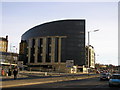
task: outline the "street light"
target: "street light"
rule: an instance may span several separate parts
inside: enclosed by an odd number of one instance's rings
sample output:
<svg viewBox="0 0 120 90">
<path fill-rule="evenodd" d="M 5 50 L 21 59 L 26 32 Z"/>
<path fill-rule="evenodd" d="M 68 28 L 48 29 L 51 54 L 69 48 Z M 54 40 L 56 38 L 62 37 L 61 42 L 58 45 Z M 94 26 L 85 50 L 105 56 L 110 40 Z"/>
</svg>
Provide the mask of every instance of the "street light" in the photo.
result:
<svg viewBox="0 0 120 90">
<path fill-rule="evenodd" d="M 88 32 L 88 47 L 90 44 L 90 32 L 96 32 L 100 30 L 98 28 L 97 30 L 89 31 Z"/>
<path fill-rule="evenodd" d="M 98 28 L 97 30 L 89 31 L 88 32 L 88 69 L 90 65 L 89 56 L 89 51 L 90 39 L 90 32 L 96 32 L 100 30 Z"/>
</svg>

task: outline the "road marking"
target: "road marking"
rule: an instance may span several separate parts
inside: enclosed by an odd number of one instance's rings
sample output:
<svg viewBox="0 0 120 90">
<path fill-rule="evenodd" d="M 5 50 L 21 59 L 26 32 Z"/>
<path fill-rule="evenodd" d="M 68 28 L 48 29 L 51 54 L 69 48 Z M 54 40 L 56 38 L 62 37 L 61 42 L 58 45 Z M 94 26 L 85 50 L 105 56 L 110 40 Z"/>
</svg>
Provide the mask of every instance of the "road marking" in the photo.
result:
<svg viewBox="0 0 120 90">
<path fill-rule="evenodd" d="M 58 82 L 56 81 L 44 81 L 46 82 L 41 82 L 29 83 L 20 84 L 14 85 L 10 85 L 0 86 L 0 88 L 5 88 L 12 87 L 23 86 L 28 85 L 41 84 L 47 83 Z"/>
</svg>

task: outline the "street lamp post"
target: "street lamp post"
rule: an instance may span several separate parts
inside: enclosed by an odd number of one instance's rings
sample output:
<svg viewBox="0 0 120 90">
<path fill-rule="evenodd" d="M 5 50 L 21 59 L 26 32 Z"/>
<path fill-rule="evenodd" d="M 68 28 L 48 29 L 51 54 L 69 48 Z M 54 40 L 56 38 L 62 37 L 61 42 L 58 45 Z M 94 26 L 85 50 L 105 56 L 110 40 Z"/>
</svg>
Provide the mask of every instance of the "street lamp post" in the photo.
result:
<svg viewBox="0 0 120 90">
<path fill-rule="evenodd" d="M 90 39 L 90 32 L 95 32 L 100 30 L 98 28 L 97 30 L 89 31 L 88 32 L 88 70 L 90 67 L 90 60 L 89 55 L 89 51 Z"/>
</svg>

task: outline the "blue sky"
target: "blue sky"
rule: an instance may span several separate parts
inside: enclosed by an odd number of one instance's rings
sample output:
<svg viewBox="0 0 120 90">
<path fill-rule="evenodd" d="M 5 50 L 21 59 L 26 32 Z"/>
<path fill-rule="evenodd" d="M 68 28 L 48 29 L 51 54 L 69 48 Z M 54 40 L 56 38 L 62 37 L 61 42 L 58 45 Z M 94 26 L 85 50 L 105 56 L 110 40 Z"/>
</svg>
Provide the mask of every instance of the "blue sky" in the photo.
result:
<svg viewBox="0 0 120 90">
<path fill-rule="evenodd" d="M 13 45 L 15 45 L 19 50 L 19 45 L 21 38 L 22 34 L 24 33 L 31 28 L 35 26 L 43 23 L 57 20 L 70 19 L 85 19 L 86 21 L 86 39 L 87 37 L 87 31 L 91 31 L 97 29 L 101 29 L 97 32 L 91 32 L 90 35 L 90 44 L 94 46 L 95 50 L 97 56 L 96 57 L 98 63 L 108 64 L 112 64 L 117 65 L 118 63 L 118 3 L 116 2 L 3 2 L 2 5 L 2 33 L 0 33 L 0 36 L 6 37 L 4 36 L 8 35 L 9 37 L 9 51 L 10 49 L 10 44 Z M 87 43 L 87 38 L 86 40 L 86 45 Z"/>
</svg>

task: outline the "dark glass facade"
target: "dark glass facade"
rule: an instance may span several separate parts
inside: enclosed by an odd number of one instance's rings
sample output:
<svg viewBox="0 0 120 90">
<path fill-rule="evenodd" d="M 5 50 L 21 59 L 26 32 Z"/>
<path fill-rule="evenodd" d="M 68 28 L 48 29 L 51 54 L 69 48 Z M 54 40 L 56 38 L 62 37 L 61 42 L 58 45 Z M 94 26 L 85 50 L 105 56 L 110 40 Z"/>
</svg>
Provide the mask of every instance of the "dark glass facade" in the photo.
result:
<svg viewBox="0 0 120 90">
<path fill-rule="evenodd" d="M 31 46 L 30 49 L 30 53 L 28 56 L 27 54 L 29 52 L 22 54 L 27 57 L 25 57 L 22 59 L 29 61 L 28 59 L 29 59 L 28 57 L 30 55 L 30 59 L 30 63 L 34 63 L 35 59 L 35 55 L 34 55 L 36 51 L 35 48 L 36 42 L 35 44 L 35 39 L 38 38 L 37 62 L 40 63 L 42 62 L 42 59 L 46 59 L 45 60 L 45 62 L 51 62 L 53 60 L 55 62 L 59 62 L 59 58 L 61 62 L 66 62 L 66 60 L 74 60 L 76 66 L 77 65 L 85 65 L 85 20 L 83 19 L 79 19 L 81 20 L 63 20 L 55 21 L 47 23 L 42 24 L 34 27 L 29 30 L 23 34 L 21 39 L 22 41 L 26 41 L 26 45 Z M 29 43 L 29 41 L 31 38 L 31 43 Z M 41 38 L 46 38 L 46 42 L 44 39 Z M 45 57 L 44 58 L 43 57 L 45 53 Z M 65 37 L 65 38 L 63 37 L 64 35 Z M 51 53 L 55 52 L 54 53 L 54 54 Z M 30 44 L 32 45 L 29 45 Z M 43 48 L 44 47 L 46 48 Z M 60 47 L 62 48 L 59 48 Z"/>
</svg>

